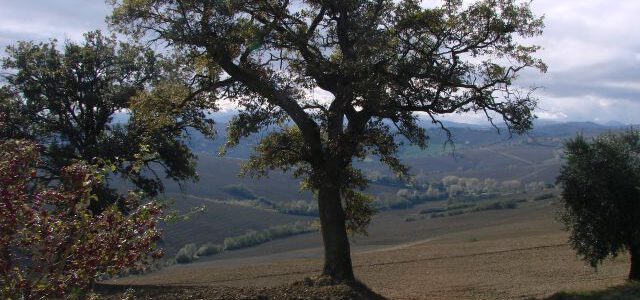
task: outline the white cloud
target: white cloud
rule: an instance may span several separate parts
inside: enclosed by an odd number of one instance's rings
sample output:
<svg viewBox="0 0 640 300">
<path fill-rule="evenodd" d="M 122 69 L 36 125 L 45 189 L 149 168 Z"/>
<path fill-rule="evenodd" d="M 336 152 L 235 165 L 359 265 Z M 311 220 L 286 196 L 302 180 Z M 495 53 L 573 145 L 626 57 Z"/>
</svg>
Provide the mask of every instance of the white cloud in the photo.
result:
<svg viewBox="0 0 640 300">
<path fill-rule="evenodd" d="M 629 124 L 638 124 L 638 116 L 637 112 L 640 111 L 640 102 L 623 99 L 615 99 L 603 98 L 591 95 L 576 97 L 557 97 L 546 95 L 542 96 L 546 99 L 537 112 L 537 115 L 542 119 L 558 120 L 553 117 L 560 117 L 559 119 L 565 121 L 596 121 L 603 122 L 616 121 Z"/>
<path fill-rule="evenodd" d="M 634 81 L 628 80 L 630 81 L 607 81 L 602 83 L 603 86 L 607 87 L 618 88 L 632 91 L 636 92 L 640 92 L 640 81 Z"/>
<path fill-rule="evenodd" d="M 535 114 L 537 115 L 539 119 L 543 120 L 564 121 L 568 119 L 568 115 L 562 112 L 556 111 L 539 111 Z"/>
<path fill-rule="evenodd" d="M 105 18 L 110 11 L 110 7 L 102 0 L 91 1 L 81 0 L 2 0 L 2 9 L 0 9 L 0 47 L 4 47 L 22 40 L 46 41 L 53 38 L 63 41 L 67 39 L 77 41 L 81 39 L 84 32 L 99 29 L 106 30 Z"/>
<path fill-rule="evenodd" d="M 574 68 L 586 67 L 605 63 L 620 56 L 620 49 L 613 46 L 601 44 L 595 44 L 591 41 L 585 41 L 572 38 L 561 38 L 556 40 L 550 39 L 541 42 L 544 48 L 541 56 L 545 62 L 549 67 L 549 74 L 576 69 Z"/>
</svg>

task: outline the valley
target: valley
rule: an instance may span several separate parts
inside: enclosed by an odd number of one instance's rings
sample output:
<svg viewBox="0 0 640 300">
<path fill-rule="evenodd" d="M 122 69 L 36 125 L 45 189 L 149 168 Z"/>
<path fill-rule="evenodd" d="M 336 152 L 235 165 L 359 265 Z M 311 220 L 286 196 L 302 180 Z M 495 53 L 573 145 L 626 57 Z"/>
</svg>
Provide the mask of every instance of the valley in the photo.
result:
<svg viewBox="0 0 640 300">
<path fill-rule="evenodd" d="M 623 256 L 607 262 L 596 271 L 578 258 L 567 243 L 568 235 L 557 220 L 558 205 L 557 192 L 553 185 L 562 161 L 560 149 L 564 140 L 574 135 L 544 133 L 544 127 L 534 136 L 523 137 L 517 136 L 497 141 L 491 134 L 479 139 L 473 130 L 460 130 L 462 138 L 475 136 L 475 142 L 437 153 L 433 150 L 419 155 L 411 149 L 405 149 L 404 162 L 411 167 L 414 182 L 398 182 L 373 158 L 356 163 L 373 180 L 366 192 L 382 205 L 407 193 L 420 195 L 435 184 L 450 191 L 451 185 L 444 178 L 456 178 L 463 185 L 490 179 L 498 183 L 518 181 L 518 187 L 512 193 L 498 187 L 494 193 L 466 191 L 462 194 L 390 207 L 384 207 L 375 215 L 366 235 L 351 235 L 351 243 L 356 277 L 377 293 L 389 299 L 542 299 L 562 290 L 586 290 L 603 288 L 624 283 L 629 259 Z M 179 187 L 168 184 L 167 197 L 174 200 L 176 210 L 184 213 L 195 207 L 206 207 L 204 211 L 191 214 L 188 219 L 165 225 L 166 234 L 162 244 L 166 251 L 168 261 L 183 246 L 190 243 L 200 246 L 206 243 L 224 244 L 225 239 L 272 226 L 314 221 L 317 216 L 281 213 L 273 207 L 293 201 L 314 205 L 312 193 L 300 191 L 298 182 L 288 174 L 275 172 L 267 178 L 243 178 L 238 176 L 244 157 L 220 158 L 201 154 L 199 168 L 200 182 Z M 222 289 L 276 287 L 316 275 L 321 271 L 323 253 L 320 233 L 313 232 L 274 240 L 249 247 L 196 258 L 195 262 L 185 265 L 171 264 L 149 274 L 125 277 L 107 282 L 121 286 L 165 286 Z M 598 127 L 573 131 L 592 136 L 612 128 Z M 534 190 L 524 188 L 538 183 L 546 185 Z"/>
</svg>

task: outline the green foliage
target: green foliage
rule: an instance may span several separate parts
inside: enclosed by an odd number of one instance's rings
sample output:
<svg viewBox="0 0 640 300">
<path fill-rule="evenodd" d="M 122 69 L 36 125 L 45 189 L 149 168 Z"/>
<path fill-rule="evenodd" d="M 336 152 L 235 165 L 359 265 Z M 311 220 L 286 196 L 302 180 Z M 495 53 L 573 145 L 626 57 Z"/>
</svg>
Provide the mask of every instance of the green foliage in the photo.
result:
<svg viewBox="0 0 640 300">
<path fill-rule="evenodd" d="M 412 207 L 411 201 L 409 199 L 395 196 L 379 195 L 376 200 L 375 204 L 377 208 L 381 210 L 400 209 L 406 209 Z"/>
<path fill-rule="evenodd" d="M 428 191 L 423 193 L 413 190 L 413 191 L 404 189 L 393 195 L 380 195 L 375 199 L 373 204 L 377 210 L 403 209 L 407 209 L 420 204 L 432 201 L 437 201 L 445 199 L 447 195 L 443 193 L 433 193 Z M 400 192 L 402 191 L 409 191 L 408 193 Z"/>
<path fill-rule="evenodd" d="M 423 209 L 419 211 L 419 214 L 428 214 L 437 213 L 441 213 L 446 211 L 446 208 L 426 208 L 428 209 Z"/>
<path fill-rule="evenodd" d="M 281 213 L 288 214 L 306 216 L 315 216 L 315 217 L 319 216 L 318 206 L 316 202 L 312 201 L 298 200 L 300 201 L 279 202 L 273 204 L 275 210 Z"/>
<path fill-rule="evenodd" d="M 190 263 L 202 257 L 215 255 L 223 252 L 227 250 L 235 250 L 247 247 L 255 246 L 273 240 L 283 238 L 299 234 L 317 231 L 317 225 L 308 223 L 300 223 L 287 224 L 272 226 L 262 230 L 254 231 L 250 231 L 244 234 L 237 236 L 227 237 L 222 244 L 218 244 L 211 242 L 206 243 L 198 247 L 194 244 L 187 244 L 179 250 L 174 259 L 177 263 L 184 264 Z M 245 200 L 241 203 L 247 203 Z M 257 201 L 256 199 L 249 202 Z M 171 218 L 175 219 L 176 217 Z"/>
<path fill-rule="evenodd" d="M 310 232 L 318 230 L 314 226 L 304 223 L 295 223 L 293 224 L 276 225 L 260 231 L 250 231 L 242 235 L 226 238 L 222 245 L 209 242 L 199 247 L 195 244 L 188 244 L 179 250 L 175 257 L 176 262 L 180 264 L 187 264 L 193 262 L 199 258 L 218 254 L 228 250 L 235 250 L 255 246 L 273 240 Z"/>
<path fill-rule="evenodd" d="M 551 199 L 555 198 L 555 195 L 552 193 L 545 193 L 534 197 L 533 200 L 535 201 L 539 201 L 544 200 Z"/>
<path fill-rule="evenodd" d="M 197 254 L 198 250 L 196 244 L 191 243 L 186 245 L 178 251 L 175 257 L 175 259 L 176 263 L 181 264 L 185 264 L 190 263 L 194 261 L 198 258 Z"/>
<path fill-rule="evenodd" d="M 373 206 L 373 198 L 365 194 L 351 190 L 346 190 L 343 194 L 344 204 L 343 204 L 346 217 L 346 227 L 348 232 L 362 234 L 366 234 L 366 229 L 370 222 L 373 215 L 375 214 L 376 210 Z"/>
<path fill-rule="evenodd" d="M 117 42 L 114 37 L 104 37 L 100 31 L 86 33 L 83 43 L 66 42 L 61 48 L 55 40 L 48 43 L 21 42 L 7 48 L 7 57 L 2 59 L 2 67 L 6 72 L 6 85 L 0 88 L 0 108 L 9 113 L 0 132 L 2 138 L 26 138 L 44 145 L 41 152 L 43 161 L 39 166 L 40 179 L 45 183 L 59 179 L 61 168 L 79 160 L 97 164 L 114 166 L 112 173 L 135 185 L 149 196 L 153 196 L 163 189 L 161 178 L 153 175 L 160 166 L 168 178 L 179 181 L 195 179 L 195 157 L 185 143 L 187 138 L 185 129 L 190 126 L 199 130 L 209 137 L 213 135 L 212 121 L 204 119 L 204 109 L 216 109 L 191 92 L 193 88 L 180 77 L 182 71 L 175 61 L 165 59 L 142 46 Z M 99 211 L 119 199 L 118 194 L 105 182 L 93 189 L 102 203 L 92 203 L 92 210 Z"/>
<path fill-rule="evenodd" d="M 222 245 L 216 244 L 209 242 L 199 247 L 196 253 L 197 256 L 200 257 L 215 255 L 220 253 L 224 251 L 224 246 Z"/>
<path fill-rule="evenodd" d="M 230 184 L 232 185 L 227 185 L 223 187 L 223 191 L 237 199 L 246 199 L 253 200 L 258 198 L 258 196 L 249 188 L 246 185 L 242 184 Z"/>
<path fill-rule="evenodd" d="M 570 232 L 570 243 L 579 255 L 595 267 L 608 256 L 616 256 L 620 253 L 634 247 L 638 249 L 640 238 L 640 196 L 639 184 L 640 180 L 640 132 L 632 130 L 619 134 L 607 134 L 597 137 L 590 141 L 581 136 L 567 142 L 565 146 L 566 163 L 562 167 L 557 182 L 562 188 L 562 203 L 564 208 L 560 218 Z"/>
<path fill-rule="evenodd" d="M 515 200 L 505 200 L 501 201 L 497 201 L 479 204 L 475 206 L 472 210 L 475 211 L 496 210 L 510 209 L 514 209 L 518 207 L 518 202 Z"/>
<path fill-rule="evenodd" d="M 272 240 L 315 231 L 318 230 L 311 225 L 304 223 L 293 223 L 295 224 L 276 225 L 260 231 L 251 231 L 245 234 L 236 237 L 226 238 L 224 241 L 224 250 L 234 250 L 258 245 Z"/>
<path fill-rule="evenodd" d="M 518 207 L 518 203 L 527 201 L 525 199 L 514 199 L 510 200 L 489 201 L 479 202 L 463 202 L 449 203 L 445 208 L 432 208 L 422 209 L 418 214 L 429 214 L 430 218 L 436 218 L 459 215 L 470 212 L 476 212 L 480 211 L 493 210 L 514 209 Z"/>
<path fill-rule="evenodd" d="M 457 209 L 459 210 L 448 210 L 447 213 L 448 216 L 453 216 L 460 215 L 465 213 L 465 211 L 461 209 Z"/>
</svg>

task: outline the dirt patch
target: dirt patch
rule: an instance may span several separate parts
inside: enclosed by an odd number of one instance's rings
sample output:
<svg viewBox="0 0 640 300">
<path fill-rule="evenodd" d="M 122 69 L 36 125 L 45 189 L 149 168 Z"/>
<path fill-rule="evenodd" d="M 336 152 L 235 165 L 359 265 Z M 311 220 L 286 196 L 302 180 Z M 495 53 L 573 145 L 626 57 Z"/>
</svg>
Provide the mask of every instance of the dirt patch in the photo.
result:
<svg viewBox="0 0 640 300">
<path fill-rule="evenodd" d="M 384 213 L 372 227 L 372 238 L 359 239 L 352 257 L 356 277 L 378 293 L 390 299 L 412 300 L 417 299 L 470 299 L 479 300 L 544 299 L 562 290 L 581 291 L 597 290 L 624 283 L 629 267 L 628 256 L 624 255 L 612 260 L 607 260 L 596 271 L 584 263 L 567 244 L 568 235 L 555 220 L 555 208 L 540 202 L 531 202 L 518 209 L 506 211 L 489 211 L 447 218 L 420 220 L 410 224 L 403 221 L 405 216 L 397 212 Z M 280 254 L 283 259 L 273 260 L 258 256 L 243 259 L 251 263 L 230 263 L 230 260 L 209 261 L 186 266 L 174 266 L 152 274 L 116 279 L 108 283 L 124 285 L 169 285 L 189 289 L 200 285 L 195 291 L 207 296 L 188 298 L 178 293 L 160 299 L 302 299 L 349 299 L 354 296 L 332 288 L 296 286 L 286 284 L 320 273 L 322 269 L 322 255 L 300 258 L 297 253 L 286 260 L 287 253 Z M 292 238 L 282 241 L 291 245 L 301 240 Z M 259 246 L 252 249 L 256 255 L 266 248 Z M 216 298 L 207 295 L 223 295 Z"/>
<path fill-rule="evenodd" d="M 155 286 L 128 286 L 103 284 L 96 287 L 95 291 L 105 300 L 119 300 L 123 299 L 132 300 L 221 300 L 266 300 L 270 299 L 295 300 L 309 299 L 344 300 L 386 300 L 381 295 L 377 294 L 361 283 L 357 282 L 349 284 L 338 284 L 325 277 L 315 277 L 302 280 L 294 283 L 270 288 L 232 287 L 225 286 L 217 287 L 177 287 Z"/>
</svg>

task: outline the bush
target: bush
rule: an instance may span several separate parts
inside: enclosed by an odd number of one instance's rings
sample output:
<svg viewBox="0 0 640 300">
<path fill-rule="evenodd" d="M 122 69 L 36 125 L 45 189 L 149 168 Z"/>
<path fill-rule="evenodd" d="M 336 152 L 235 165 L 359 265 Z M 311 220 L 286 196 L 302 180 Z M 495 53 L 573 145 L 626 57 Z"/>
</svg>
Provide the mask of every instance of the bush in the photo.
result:
<svg viewBox="0 0 640 300">
<path fill-rule="evenodd" d="M 308 216 L 319 216 L 319 212 L 317 204 L 314 202 L 301 200 L 299 201 L 293 201 L 281 203 L 274 203 L 274 207 L 276 211 L 286 214 Z"/>
<path fill-rule="evenodd" d="M 261 244 L 272 240 L 295 235 L 317 230 L 308 224 L 300 223 L 293 224 L 277 225 L 261 231 L 251 231 L 236 237 L 226 238 L 224 241 L 224 250 L 232 250 L 249 247 Z"/>
<path fill-rule="evenodd" d="M 178 251 L 178 252 L 175 257 L 176 263 L 183 264 L 191 263 L 197 259 L 197 257 L 196 253 L 198 249 L 196 245 L 192 243 L 186 245 Z"/>
<path fill-rule="evenodd" d="M 253 205 L 256 207 L 261 208 L 269 208 L 273 209 L 276 208 L 276 204 L 275 204 L 267 199 L 267 198 L 262 197 L 258 197 L 257 199 L 253 201 Z"/>
<path fill-rule="evenodd" d="M 556 196 L 552 193 L 544 193 L 546 194 L 539 195 L 533 198 L 534 201 L 538 201 L 550 199 L 554 198 Z"/>
<path fill-rule="evenodd" d="M 196 253 L 197 256 L 200 257 L 215 255 L 220 253 L 224 251 L 224 246 L 222 245 L 216 244 L 209 242 L 199 247 Z"/>
<path fill-rule="evenodd" d="M 484 203 L 476 206 L 473 210 L 474 211 L 496 210 L 509 209 L 513 209 L 517 208 L 518 204 L 516 200 L 509 200 L 507 201 L 499 201 L 487 203 Z"/>
<path fill-rule="evenodd" d="M 273 240 L 286 237 L 318 230 L 311 225 L 306 223 L 295 223 L 293 224 L 288 224 L 273 226 L 261 231 L 250 231 L 240 236 L 225 238 L 223 245 L 215 244 L 210 242 L 205 244 L 198 248 L 195 244 L 188 244 L 179 250 L 175 257 L 175 261 L 180 264 L 185 264 L 190 263 L 196 260 L 200 257 L 218 254 L 227 250 L 234 250 L 254 246 Z"/>
<path fill-rule="evenodd" d="M 253 191 L 243 184 L 230 184 L 232 185 L 227 185 L 222 188 L 224 192 L 225 192 L 235 198 L 240 199 L 246 199 L 253 200 L 258 199 L 258 197 Z"/>
<path fill-rule="evenodd" d="M 374 201 L 374 206 L 376 210 L 381 211 L 385 210 L 404 209 L 412 208 L 416 205 L 431 201 L 438 201 L 446 198 L 447 194 L 442 193 L 442 194 L 423 192 L 425 193 L 419 193 L 415 190 L 411 190 L 405 189 L 395 195 L 385 194 L 379 195 Z"/>
<path fill-rule="evenodd" d="M 431 214 L 430 217 L 431 218 L 438 218 L 445 217 L 448 215 L 444 213 L 433 213 L 435 214 Z"/>
<path fill-rule="evenodd" d="M 29 141 L 0 141 L 0 299 L 51 299 L 81 297 L 95 281 L 99 274 L 103 274 L 107 277 L 142 269 L 148 266 L 152 259 L 157 258 L 163 253 L 154 246 L 161 236 L 156 226 L 161 217 L 161 207 L 153 202 L 138 206 L 139 195 L 132 193 L 127 196 L 124 203 L 129 203 L 127 215 L 114 205 L 107 207 L 99 214 L 91 212 L 88 208 L 92 201 L 98 201 L 92 194 L 94 188 L 102 185 L 107 170 L 99 170 L 93 166 L 78 164 L 63 168 L 59 185 L 46 187 L 35 184 L 39 159 L 39 146 Z"/>
<path fill-rule="evenodd" d="M 414 217 L 408 217 L 403 221 L 408 222 L 413 222 L 418 220 Z"/>
<path fill-rule="evenodd" d="M 446 208 L 427 208 L 419 211 L 419 214 L 426 214 L 437 213 L 441 213 L 446 211 Z"/>
</svg>

